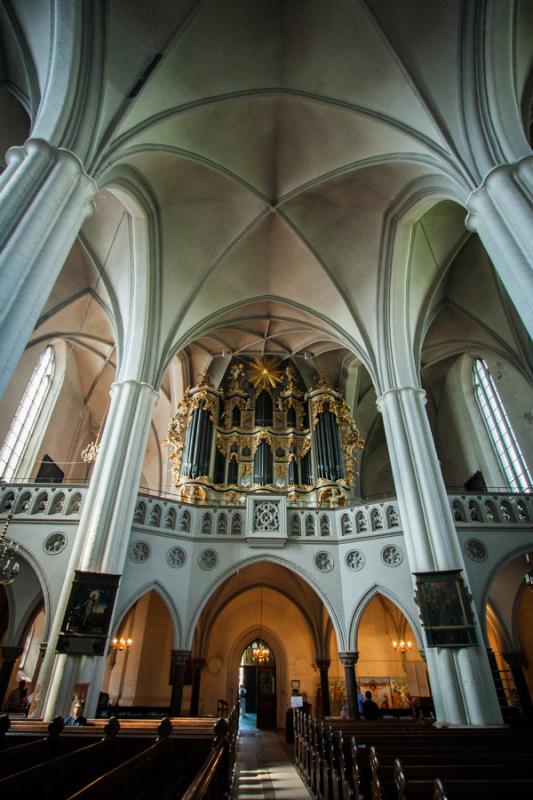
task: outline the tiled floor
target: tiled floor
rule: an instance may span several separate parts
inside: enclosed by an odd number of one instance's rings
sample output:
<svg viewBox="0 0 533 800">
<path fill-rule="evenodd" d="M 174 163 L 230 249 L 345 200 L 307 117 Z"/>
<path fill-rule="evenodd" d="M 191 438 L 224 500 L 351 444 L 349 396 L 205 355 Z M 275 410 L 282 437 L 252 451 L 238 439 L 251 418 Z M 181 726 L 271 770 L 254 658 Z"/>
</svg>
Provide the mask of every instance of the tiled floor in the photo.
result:
<svg viewBox="0 0 533 800">
<path fill-rule="evenodd" d="M 274 731 L 260 731 L 255 728 L 255 715 L 249 715 L 241 720 L 237 757 L 237 764 L 234 800 L 309 800 L 310 795 L 295 769 L 283 744 L 282 734 Z"/>
</svg>

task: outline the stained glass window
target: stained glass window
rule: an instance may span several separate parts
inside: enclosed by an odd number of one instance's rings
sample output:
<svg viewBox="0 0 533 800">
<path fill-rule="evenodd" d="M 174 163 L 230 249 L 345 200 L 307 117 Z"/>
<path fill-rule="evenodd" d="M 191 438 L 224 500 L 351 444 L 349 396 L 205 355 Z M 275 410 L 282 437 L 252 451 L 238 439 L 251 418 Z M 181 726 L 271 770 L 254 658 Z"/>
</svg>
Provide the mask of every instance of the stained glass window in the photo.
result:
<svg viewBox="0 0 533 800">
<path fill-rule="evenodd" d="M 48 345 L 42 353 L 30 379 L 12 422 L 0 452 L 0 477 L 5 481 L 12 480 L 20 463 L 32 432 L 40 414 L 50 386 L 54 369 L 54 348 Z"/>
<path fill-rule="evenodd" d="M 531 492 L 533 483 L 532 478 L 497 389 L 492 378 L 488 367 L 485 361 L 479 358 L 474 360 L 473 371 L 473 379 L 475 396 L 489 434 L 493 446 L 508 486 L 514 491 Z"/>
</svg>

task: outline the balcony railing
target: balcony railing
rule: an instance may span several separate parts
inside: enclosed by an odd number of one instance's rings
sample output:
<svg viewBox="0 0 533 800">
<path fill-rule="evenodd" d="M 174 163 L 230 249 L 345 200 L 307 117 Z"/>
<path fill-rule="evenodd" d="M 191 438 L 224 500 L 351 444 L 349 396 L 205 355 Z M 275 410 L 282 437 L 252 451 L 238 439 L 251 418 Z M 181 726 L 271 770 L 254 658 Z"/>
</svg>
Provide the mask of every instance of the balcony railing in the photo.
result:
<svg viewBox="0 0 533 800">
<path fill-rule="evenodd" d="M 401 533 L 402 527 L 397 501 L 393 496 L 378 502 L 360 502 L 342 508 L 328 508 L 313 506 L 289 505 L 287 509 L 287 534 L 289 539 L 299 537 L 328 537 L 339 538 Z M 177 533 L 204 536 L 246 536 L 246 509 L 239 505 L 195 506 L 164 497 L 142 493 L 138 495 L 132 526 L 138 529 L 173 531 Z M 76 522 L 79 518 L 88 487 L 82 484 L 31 484 L 18 483 L 0 486 L 0 516 L 11 514 L 22 521 L 47 518 Z M 480 494 L 468 493 L 449 493 L 449 503 L 457 528 L 505 528 L 519 526 L 529 527 L 533 519 L 533 496 L 504 492 Z"/>
</svg>

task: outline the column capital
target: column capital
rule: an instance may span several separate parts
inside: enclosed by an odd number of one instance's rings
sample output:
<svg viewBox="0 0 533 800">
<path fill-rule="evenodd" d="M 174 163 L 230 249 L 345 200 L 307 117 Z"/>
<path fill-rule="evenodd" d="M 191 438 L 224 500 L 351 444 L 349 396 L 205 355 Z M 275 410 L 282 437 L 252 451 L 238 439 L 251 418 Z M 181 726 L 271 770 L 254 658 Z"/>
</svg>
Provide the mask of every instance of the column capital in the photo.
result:
<svg viewBox="0 0 533 800">
<path fill-rule="evenodd" d="M 192 651 L 188 650 L 171 650 L 171 661 L 173 665 L 179 666 L 187 664 L 190 660 Z"/>
<path fill-rule="evenodd" d="M 23 647 L 13 646 L 2 646 L 0 649 L 0 654 L 5 662 L 13 662 L 21 655 L 23 651 Z"/>
<path fill-rule="evenodd" d="M 339 659 L 344 667 L 355 667 L 359 657 L 358 651 L 352 651 L 350 652 L 339 652 Z"/>
<path fill-rule="evenodd" d="M 406 385 L 407 386 L 395 387 L 391 387 L 383 391 L 381 395 L 376 398 L 376 404 L 379 411 L 381 412 L 387 403 L 394 397 L 401 397 L 407 395 L 412 395 L 420 397 L 424 405 L 427 401 L 427 395 L 424 389 L 418 387 Z"/>
<path fill-rule="evenodd" d="M 110 388 L 110 394 L 112 394 L 124 387 L 130 386 L 152 393 L 155 399 L 159 398 L 159 392 L 150 383 L 133 379 L 125 379 L 125 380 L 113 382 Z"/>
<path fill-rule="evenodd" d="M 317 667 L 321 670 L 328 670 L 331 664 L 331 660 L 327 658 L 318 658 L 317 657 L 316 662 Z"/>
<path fill-rule="evenodd" d="M 476 215 L 479 210 L 479 204 L 482 200 L 483 195 L 488 192 L 489 196 L 494 191 L 498 192 L 501 184 L 512 180 L 519 184 L 527 183 L 533 179 L 533 156 L 528 155 L 515 162 L 504 163 L 496 165 L 487 172 L 479 185 L 472 190 L 466 200 L 465 205 L 468 211 L 468 215 L 466 219 L 466 226 L 469 230 L 476 231 Z"/>
<path fill-rule="evenodd" d="M 17 167 L 24 161 L 26 157 L 38 157 L 45 159 L 51 163 L 60 163 L 64 164 L 86 181 L 92 190 L 92 194 L 96 194 L 98 190 L 97 183 L 86 171 L 83 163 L 77 154 L 65 147 L 56 147 L 52 145 L 44 139 L 37 137 L 30 137 L 22 145 L 9 148 L 5 156 L 6 164 L 9 167 Z"/>
</svg>

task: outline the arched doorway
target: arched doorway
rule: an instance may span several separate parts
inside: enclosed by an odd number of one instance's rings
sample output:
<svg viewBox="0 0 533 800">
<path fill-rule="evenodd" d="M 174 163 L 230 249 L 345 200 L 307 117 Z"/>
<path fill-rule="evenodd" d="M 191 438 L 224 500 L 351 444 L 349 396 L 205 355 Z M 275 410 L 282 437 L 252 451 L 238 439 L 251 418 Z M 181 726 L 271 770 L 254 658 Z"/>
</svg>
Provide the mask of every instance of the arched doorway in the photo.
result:
<svg viewBox="0 0 533 800">
<path fill-rule="evenodd" d="M 139 709 L 168 709 L 170 705 L 171 685 L 170 686 L 171 652 L 173 645 L 173 630 L 172 621 L 167 606 L 157 591 L 151 590 L 142 595 L 123 618 L 115 634 L 116 647 L 112 645 L 106 663 L 102 691 L 108 698 L 111 706 L 119 706 L 123 709 L 129 707 Z"/>
<path fill-rule="evenodd" d="M 250 681 L 258 681 L 259 688 L 250 690 L 252 705 L 257 690 L 265 699 L 264 722 L 259 708 L 259 724 L 283 728 L 286 723 L 286 713 L 291 703 L 291 696 L 296 686 L 312 713 L 320 713 L 320 697 L 321 673 L 317 662 L 327 657 L 325 650 L 326 632 L 332 624 L 328 610 L 317 593 L 305 580 L 283 565 L 268 560 L 241 566 L 218 587 L 204 604 L 195 626 L 192 647 L 193 661 L 203 663 L 199 708 L 199 714 L 215 714 L 222 700 L 232 706 L 237 700 L 244 666 L 256 670 L 246 678 Z M 270 651 L 272 660 L 269 664 L 255 666 L 251 656 L 243 657 L 248 647 L 262 640 Z"/>
<path fill-rule="evenodd" d="M 357 649 L 359 656 L 357 667 L 357 676 L 360 690 L 363 694 L 370 690 L 373 699 L 383 711 L 398 715 L 411 712 L 413 705 L 419 705 L 428 710 L 431 703 L 426 665 L 418 649 L 415 634 L 405 615 L 391 600 L 382 594 L 377 594 L 366 606 L 359 622 L 357 636 Z"/>
<path fill-rule="evenodd" d="M 252 718 L 255 714 L 257 729 L 275 729 L 277 725 L 276 676 L 276 668 L 275 657 L 271 647 L 262 639 L 258 637 L 248 644 L 243 653 L 239 670 L 239 686 L 244 688 L 246 692 L 246 714 Z"/>
</svg>

